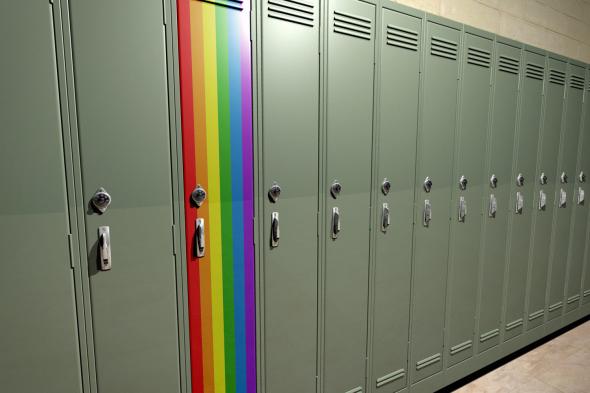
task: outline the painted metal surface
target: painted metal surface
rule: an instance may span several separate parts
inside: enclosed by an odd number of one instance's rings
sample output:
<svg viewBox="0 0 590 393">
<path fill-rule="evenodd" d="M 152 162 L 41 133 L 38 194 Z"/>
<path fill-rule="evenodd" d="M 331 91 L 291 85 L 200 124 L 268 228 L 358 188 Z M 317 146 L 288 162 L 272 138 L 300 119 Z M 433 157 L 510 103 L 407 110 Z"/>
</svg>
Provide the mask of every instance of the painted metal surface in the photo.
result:
<svg viewBox="0 0 590 393">
<path fill-rule="evenodd" d="M 589 173 L 587 168 L 590 168 L 590 155 L 588 152 L 590 148 L 590 70 L 586 69 L 586 85 L 584 93 L 583 121 L 582 125 L 581 134 L 582 146 L 583 146 L 581 163 L 586 176 L 586 182 L 588 182 L 590 178 L 588 176 Z M 586 305 L 590 304 L 590 255 L 588 251 L 588 232 L 583 237 L 585 244 L 583 255 L 584 272 L 582 276 L 582 304 Z M 585 204 L 590 203 L 588 200 Z"/>
<path fill-rule="evenodd" d="M 251 70 L 249 1 L 212 1 L 178 0 L 178 11 L 182 119 L 187 258 L 192 384 L 193 392 L 228 392 L 251 393 L 256 391 L 253 231 L 253 180 Z M 208 194 L 199 208 L 191 199 L 191 194 L 198 184 Z M 199 249 L 196 241 L 197 219 L 204 230 L 204 240 Z"/>
<path fill-rule="evenodd" d="M 0 108 L 0 182 L 2 189 L 0 200 L 0 310 L 0 390 L 8 392 L 38 393 L 83 392 L 80 340 L 78 334 L 74 276 L 78 270 L 70 220 L 72 213 L 69 205 L 64 146 L 65 136 L 69 131 L 62 116 L 67 110 L 60 93 L 63 76 L 63 64 L 58 65 L 60 32 L 60 3 L 5 1 L 0 4 L 0 22 L 5 33 L 0 37 L 0 46 L 3 51 L 0 66 L 0 83 L 2 87 L 2 104 Z"/>
</svg>

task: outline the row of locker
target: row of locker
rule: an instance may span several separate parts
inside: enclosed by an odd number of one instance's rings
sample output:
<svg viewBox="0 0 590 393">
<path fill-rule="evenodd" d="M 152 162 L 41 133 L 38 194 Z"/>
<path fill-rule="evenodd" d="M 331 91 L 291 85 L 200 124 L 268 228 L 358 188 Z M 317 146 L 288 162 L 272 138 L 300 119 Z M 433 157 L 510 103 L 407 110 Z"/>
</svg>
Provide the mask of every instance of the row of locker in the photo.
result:
<svg viewBox="0 0 590 393">
<path fill-rule="evenodd" d="M 587 315 L 590 301 L 590 267 L 586 261 L 588 209 L 583 197 L 590 169 L 590 109 L 587 98 L 590 82 L 586 65 L 450 21 L 385 2 L 350 0 L 310 1 L 260 1 L 256 33 L 257 119 L 260 143 L 261 224 L 259 266 L 260 387 L 262 392 L 393 392 L 412 386 L 412 392 L 443 387 L 443 370 L 458 369 L 457 376 L 467 375 L 469 360 L 494 347 L 510 346 L 511 340 L 543 326 L 563 326 L 566 315 Z"/>
</svg>

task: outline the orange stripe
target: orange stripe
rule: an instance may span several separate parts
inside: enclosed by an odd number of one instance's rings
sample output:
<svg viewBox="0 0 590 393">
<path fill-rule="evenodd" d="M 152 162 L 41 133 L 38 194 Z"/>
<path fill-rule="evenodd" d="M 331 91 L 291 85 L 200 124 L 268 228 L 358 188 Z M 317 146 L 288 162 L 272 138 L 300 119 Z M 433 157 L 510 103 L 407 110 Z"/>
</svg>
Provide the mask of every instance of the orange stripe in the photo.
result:
<svg viewBox="0 0 590 393">
<path fill-rule="evenodd" d="M 207 191 L 208 187 L 207 166 L 207 151 L 205 107 L 204 44 L 203 21 L 202 2 L 191 1 L 191 24 L 192 50 L 193 84 L 195 123 L 195 151 L 196 183 L 202 185 Z M 211 266 L 210 255 L 207 251 L 204 257 L 198 260 L 200 272 L 200 282 L 203 361 L 203 379 L 204 393 L 214 393 L 213 352 L 212 313 L 211 284 Z M 204 218 L 206 227 L 210 228 L 209 211 L 209 205 L 206 201 L 198 210 L 199 217 Z M 206 235 L 206 251 L 210 250 L 210 237 Z"/>
</svg>

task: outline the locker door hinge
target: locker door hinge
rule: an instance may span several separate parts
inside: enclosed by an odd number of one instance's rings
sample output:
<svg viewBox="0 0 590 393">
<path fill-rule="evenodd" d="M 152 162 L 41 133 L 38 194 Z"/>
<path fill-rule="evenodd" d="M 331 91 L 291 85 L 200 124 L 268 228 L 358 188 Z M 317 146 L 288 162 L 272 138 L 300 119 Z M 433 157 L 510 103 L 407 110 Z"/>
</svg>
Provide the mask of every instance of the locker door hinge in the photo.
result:
<svg viewBox="0 0 590 393">
<path fill-rule="evenodd" d="M 177 251 L 176 232 L 176 225 L 172 225 L 171 227 L 172 235 L 173 251 L 173 255 L 177 256 Z"/>
<path fill-rule="evenodd" d="M 249 21 L 250 25 L 249 26 L 250 42 L 253 42 L 254 31 L 255 27 L 255 14 L 254 14 L 251 9 L 249 12 Z"/>
<path fill-rule="evenodd" d="M 71 233 L 67 235 L 68 248 L 69 254 L 70 264 L 70 268 L 73 269 L 75 268 L 75 258 L 74 254 L 73 237 Z"/>
<path fill-rule="evenodd" d="M 169 22 L 169 13 L 167 5 L 168 1 L 169 0 L 162 0 L 163 12 L 163 22 L 164 26 L 167 26 Z"/>
</svg>

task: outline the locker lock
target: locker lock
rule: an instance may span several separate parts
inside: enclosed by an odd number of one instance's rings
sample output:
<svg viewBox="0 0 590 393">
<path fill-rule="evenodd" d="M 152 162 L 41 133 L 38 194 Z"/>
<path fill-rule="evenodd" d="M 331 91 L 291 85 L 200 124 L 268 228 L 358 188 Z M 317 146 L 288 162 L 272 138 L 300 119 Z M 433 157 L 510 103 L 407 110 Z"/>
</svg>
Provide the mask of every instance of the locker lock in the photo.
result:
<svg viewBox="0 0 590 393">
<path fill-rule="evenodd" d="M 330 189 L 331 194 L 334 199 L 336 199 L 341 192 L 342 188 L 341 184 L 338 181 L 334 181 Z"/>
<path fill-rule="evenodd" d="M 586 176 L 584 172 L 582 170 L 579 175 L 579 181 L 583 183 L 584 181 L 585 183 L 586 177 Z"/>
<path fill-rule="evenodd" d="M 568 177 L 566 173 L 564 172 L 563 171 L 560 177 L 561 183 L 567 183 Z"/>
<path fill-rule="evenodd" d="M 519 173 L 516 179 L 516 184 L 519 186 L 523 186 L 524 184 L 525 179 L 523 175 L 520 173 Z"/>
<path fill-rule="evenodd" d="M 391 187 L 391 185 L 390 181 L 385 178 L 382 183 L 381 189 L 383 194 L 387 196 L 390 191 Z"/>
<path fill-rule="evenodd" d="M 495 188 L 497 187 L 498 179 L 495 174 L 493 174 L 490 179 L 490 184 L 491 188 Z"/>
<path fill-rule="evenodd" d="M 276 203 L 278 200 L 280 196 L 281 192 L 281 187 L 275 182 L 270 188 L 268 192 L 268 195 L 271 202 Z"/>
<path fill-rule="evenodd" d="M 199 207 L 202 205 L 205 200 L 207 196 L 207 194 L 205 190 L 202 186 L 198 184 L 196 188 L 192 191 L 191 195 L 191 199 L 196 206 Z"/>
<path fill-rule="evenodd" d="M 100 214 L 104 213 L 107 209 L 111 202 L 111 197 L 107 191 L 104 188 L 100 187 L 95 193 L 92 197 L 91 202 L 96 211 L 100 213 Z"/>
<path fill-rule="evenodd" d="M 424 190 L 428 193 L 430 192 L 433 185 L 433 184 L 432 180 L 428 177 L 426 177 L 423 184 L 424 188 Z"/>
<path fill-rule="evenodd" d="M 461 176 L 461 177 L 459 181 L 459 188 L 462 190 L 466 190 L 468 182 L 467 178 L 465 176 Z"/>
<path fill-rule="evenodd" d="M 548 177 L 546 176 L 544 172 L 542 172 L 539 178 L 541 186 L 542 185 L 546 185 L 548 180 Z"/>
</svg>

